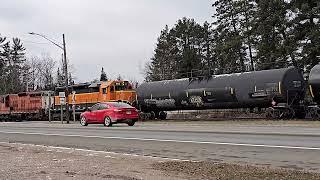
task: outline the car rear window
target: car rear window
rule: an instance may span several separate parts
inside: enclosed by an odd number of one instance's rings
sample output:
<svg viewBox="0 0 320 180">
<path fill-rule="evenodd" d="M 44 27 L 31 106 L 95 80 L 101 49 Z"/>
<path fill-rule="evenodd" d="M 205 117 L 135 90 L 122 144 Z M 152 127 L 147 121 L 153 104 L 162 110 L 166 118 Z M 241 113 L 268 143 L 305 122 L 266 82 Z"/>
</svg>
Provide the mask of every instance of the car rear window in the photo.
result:
<svg viewBox="0 0 320 180">
<path fill-rule="evenodd" d="M 113 103 L 107 103 L 114 107 L 121 108 L 134 108 L 128 104 L 119 102 L 115 102 Z"/>
</svg>

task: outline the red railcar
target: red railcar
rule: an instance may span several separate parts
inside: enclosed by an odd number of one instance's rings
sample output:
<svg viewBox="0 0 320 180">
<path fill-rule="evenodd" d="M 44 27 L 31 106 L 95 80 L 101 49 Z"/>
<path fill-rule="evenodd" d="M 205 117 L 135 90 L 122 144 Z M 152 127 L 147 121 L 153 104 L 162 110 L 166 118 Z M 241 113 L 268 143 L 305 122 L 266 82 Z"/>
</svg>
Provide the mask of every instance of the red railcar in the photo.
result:
<svg viewBox="0 0 320 180">
<path fill-rule="evenodd" d="M 37 120 L 46 118 L 48 108 L 52 106 L 48 102 L 49 95 L 47 94 L 51 92 L 24 92 L 24 93 L 4 95 L 0 97 L 0 117 L 1 119 L 14 120 L 22 120 L 37 119 Z M 52 101 L 50 102 L 53 102 L 53 98 Z"/>
</svg>

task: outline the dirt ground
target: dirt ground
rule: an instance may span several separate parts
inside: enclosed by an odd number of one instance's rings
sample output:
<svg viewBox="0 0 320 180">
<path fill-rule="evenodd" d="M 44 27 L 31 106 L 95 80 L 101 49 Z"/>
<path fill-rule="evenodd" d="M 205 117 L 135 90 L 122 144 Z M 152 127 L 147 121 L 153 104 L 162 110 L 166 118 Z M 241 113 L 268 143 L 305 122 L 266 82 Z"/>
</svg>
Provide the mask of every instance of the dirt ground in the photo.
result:
<svg viewBox="0 0 320 180">
<path fill-rule="evenodd" d="M 0 143 L 0 179 L 75 179 L 112 179 L 125 180 L 148 179 L 306 179 L 310 180 L 315 179 L 320 179 L 320 174 L 290 170 L 274 169 L 270 169 L 262 167 L 244 166 L 211 162 L 193 162 L 175 161 L 168 159 L 136 156 L 132 155 L 74 149 L 16 144 Z"/>
</svg>

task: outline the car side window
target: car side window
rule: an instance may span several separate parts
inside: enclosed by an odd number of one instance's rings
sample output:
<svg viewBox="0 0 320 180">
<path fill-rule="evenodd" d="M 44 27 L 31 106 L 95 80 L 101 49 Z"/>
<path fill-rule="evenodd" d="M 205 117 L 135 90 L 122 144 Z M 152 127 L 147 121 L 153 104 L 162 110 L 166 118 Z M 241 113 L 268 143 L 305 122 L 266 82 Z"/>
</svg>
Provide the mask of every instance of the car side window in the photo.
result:
<svg viewBox="0 0 320 180">
<path fill-rule="evenodd" d="M 109 106 L 105 104 L 100 104 L 99 110 L 104 110 L 109 108 Z"/>
<path fill-rule="evenodd" d="M 97 105 L 92 106 L 91 111 L 95 111 L 99 109 L 99 104 L 95 104 Z"/>
</svg>

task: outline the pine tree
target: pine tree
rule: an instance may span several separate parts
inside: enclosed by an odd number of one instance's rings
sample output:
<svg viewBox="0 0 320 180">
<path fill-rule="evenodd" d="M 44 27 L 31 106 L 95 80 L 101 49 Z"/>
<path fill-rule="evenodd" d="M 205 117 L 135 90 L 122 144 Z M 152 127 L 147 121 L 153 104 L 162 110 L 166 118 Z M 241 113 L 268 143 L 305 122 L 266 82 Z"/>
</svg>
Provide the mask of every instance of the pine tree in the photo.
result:
<svg viewBox="0 0 320 180">
<path fill-rule="evenodd" d="M 246 55 L 249 59 L 250 68 L 246 69 L 248 70 L 249 69 L 254 72 L 256 61 L 254 55 L 255 45 L 257 40 L 255 32 L 256 28 L 255 18 L 257 15 L 257 5 L 256 0 L 242 0 L 240 1 L 236 1 L 234 4 L 236 13 L 240 15 L 240 28 L 241 33 L 240 33 L 243 38 L 243 43 L 245 44 L 247 51 L 246 50 Z"/>
<path fill-rule="evenodd" d="M 271 0 L 273 1 L 265 0 L 260 0 L 258 4 L 258 11 L 256 19 L 257 26 L 256 33 L 258 38 L 257 53 L 257 57 L 259 61 L 258 63 L 259 69 L 269 69 L 285 67 L 288 64 L 289 54 L 287 51 L 284 43 L 285 41 L 284 37 L 287 29 L 286 24 L 287 26 L 287 21 L 286 17 L 287 3 L 283 0 Z"/>
<path fill-rule="evenodd" d="M 117 79 L 118 81 L 122 81 L 123 79 L 121 75 L 119 73 Z"/>
<path fill-rule="evenodd" d="M 147 79 L 154 81 L 156 81 L 168 79 L 172 79 L 175 77 L 176 65 L 176 61 L 174 57 L 176 53 L 174 52 L 177 48 L 175 46 L 174 37 L 171 37 L 172 34 L 169 33 L 169 29 L 167 25 L 161 32 L 160 36 L 159 36 L 155 51 L 154 57 L 151 58 L 151 63 L 147 65 Z"/>
<path fill-rule="evenodd" d="M 202 41 L 201 47 L 201 51 L 202 61 L 201 59 L 202 65 L 202 69 L 207 71 L 207 75 L 212 73 L 213 71 L 213 74 L 216 67 L 215 60 L 215 58 L 213 48 L 213 34 L 211 25 L 207 22 L 206 21 L 203 25 L 202 31 L 202 38 L 201 43 Z"/>
<path fill-rule="evenodd" d="M 220 73 L 225 73 L 240 72 L 245 70 L 245 63 L 247 62 L 246 53 L 246 48 L 244 45 L 245 41 L 241 34 L 240 24 L 241 20 L 241 14 L 237 10 L 235 1 L 231 0 L 217 0 L 213 5 L 217 12 L 213 15 L 217 20 L 213 23 L 216 27 L 214 31 L 215 41 L 216 39 L 215 50 L 215 54 L 217 55 L 217 59 Z"/>
<path fill-rule="evenodd" d="M 181 18 L 177 23 L 170 33 L 173 33 L 173 37 L 175 37 L 176 43 L 176 45 L 179 50 L 177 58 L 178 71 L 181 77 L 188 77 L 193 76 L 191 71 L 196 71 L 201 69 L 201 49 L 200 45 L 203 34 L 201 33 L 202 31 L 202 27 L 193 19 Z"/>
<path fill-rule="evenodd" d="M 167 26 L 162 30 L 157 42 L 154 56 L 151 58 L 151 62 L 146 65 L 146 81 L 155 81 L 188 77 L 201 75 L 203 69 L 209 70 L 213 65 L 213 52 L 211 44 L 212 42 L 212 33 L 210 24 L 206 22 L 203 26 L 195 22 L 194 19 L 183 18 L 178 20 L 174 27 L 170 29 Z"/>
<path fill-rule="evenodd" d="M 100 77 L 100 81 L 108 81 L 108 79 L 103 67 L 102 68 Z"/>
<path fill-rule="evenodd" d="M 295 15 L 292 21 L 294 29 L 294 33 L 293 35 L 296 41 L 297 45 L 297 52 L 300 66 L 304 67 L 309 71 L 312 67 L 320 62 L 320 4 L 318 0 L 307 0 L 309 1 L 301 0 L 292 0 L 290 4 L 292 10 Z"/>
<path fill-rule="evenodd" d="M 5 89 L 5 93 L 17 93 L 25 90 L 26 83 L 25 85 L 23 82 L 23 78 L 24 74 L 23 69 L 25 61 L 26 61 L 25 56 L 25 49 L 19 38 L 13 38 L 12 41 L 12 46 L 10 42 L 6 42 L 3 46 L 3 50 L 1 54 L 2 59 L 5 63 L 5 70 L 4 68 L 5 75 L 4 80 L 5 78 L 5 83 L 4 85 Z"/>
<path fill-rule="evenodd" d="M 0 50 L 0 76 L 4 75 L 3 74 L 3 69 L 5 66 L 5 60 L 2 56 L 3 52 L 2 48 Z M 0 46 L 1 48 L 5 42 L 6 40 L 6 38 L 5 37 L 1 37 L 1 34 L 0 36 Z"/>
<path fill-rule="evenodd" d="M 4 71 L 6 71 L 5 66 L 6 68 L 6 62 L 5 60 L 3 47 L 6 41 L 6 38 L 5 37 L 1 37 L 1 34 L 0 37 L 0 94 L 4 94 L 6 92 L 5 83 L 5 76 L 6 72 Z"/>
</svg>

